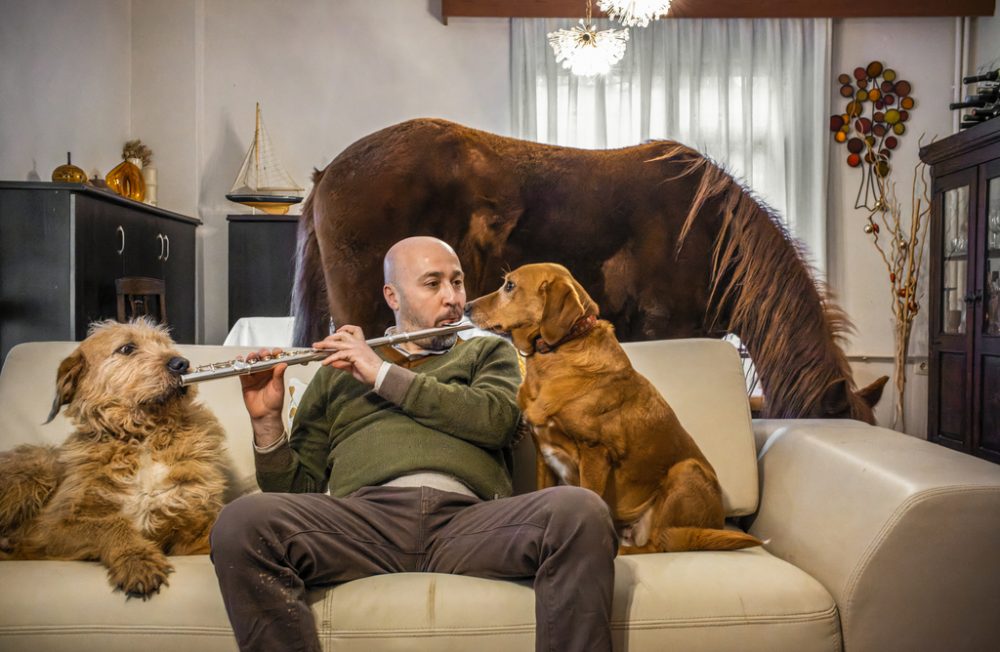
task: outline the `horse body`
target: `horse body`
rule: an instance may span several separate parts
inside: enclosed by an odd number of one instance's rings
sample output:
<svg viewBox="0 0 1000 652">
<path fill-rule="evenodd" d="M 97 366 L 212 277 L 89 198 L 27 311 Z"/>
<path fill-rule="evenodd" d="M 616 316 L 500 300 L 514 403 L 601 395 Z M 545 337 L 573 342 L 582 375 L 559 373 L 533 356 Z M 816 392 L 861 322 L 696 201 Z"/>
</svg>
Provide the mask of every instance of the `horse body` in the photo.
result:
<svg viewBox="0 0 1000 652">
<path fill-rule="evenodd" d="M 356 323 L 368 333 L 381 332 L 392 320 L 382 298 L 382 256 L 394 242 L 411 235 L 433 235 L 454 245 L 465 269 L 468 296 L 476 297 L 498 287 L 505 269 L 535 262 L 557 262 L 567 267 L 594 298 L 622 341 L 722 335 L 732 331 L 742 338 L 758 367 L 770 416 L 852 416 L 872 422 L 870 406 L 855 393 L 846 359 L 835 341 L 842 324 L 839 312 L 826 301 L 803 258 L 776 218 L 721 169 L 695 151 L 668 140 L 615 150 L 579 150 L 507 138 L 440 120 L 423 119 L 405 122 L 371 134 L 348 147 L 317 176 L 300 222 L 294 303 L 297 345 L 305 345 L 325 336 L 328 317 L 336 324 Z"/>
</svg>

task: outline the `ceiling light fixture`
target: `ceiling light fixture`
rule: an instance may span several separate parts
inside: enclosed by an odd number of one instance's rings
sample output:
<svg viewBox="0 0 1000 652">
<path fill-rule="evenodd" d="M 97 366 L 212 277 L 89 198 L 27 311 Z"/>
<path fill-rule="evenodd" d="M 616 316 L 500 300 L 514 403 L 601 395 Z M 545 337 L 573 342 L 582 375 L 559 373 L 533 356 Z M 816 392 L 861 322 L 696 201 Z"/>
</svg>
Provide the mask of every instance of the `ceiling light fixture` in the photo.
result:
<svg viewBox="0 0 1000 652">
<path fill-rule="evenodd" d="M 552 32 L 547 35 L 557 61 L 574 74 L 582 76 L 595 76 L 607 73 L 613 65 L 623 58 L 629 36 L 628 30 L 597 30 L 592 21 L 592 9 L 591 0 L 587 0 L 586 11 L 586 18 L 581 20 L 578 26 L 568 29 L 563 29 Z"/>
<path fill-rule="evenodd" d="M 671 5 L 671 0 L 598 0 L 598 5 L 601 10 L 625 26 L 637 26 L 646 27 L 651 20 L 655 20 L 667 14 Z"/>
</svg>

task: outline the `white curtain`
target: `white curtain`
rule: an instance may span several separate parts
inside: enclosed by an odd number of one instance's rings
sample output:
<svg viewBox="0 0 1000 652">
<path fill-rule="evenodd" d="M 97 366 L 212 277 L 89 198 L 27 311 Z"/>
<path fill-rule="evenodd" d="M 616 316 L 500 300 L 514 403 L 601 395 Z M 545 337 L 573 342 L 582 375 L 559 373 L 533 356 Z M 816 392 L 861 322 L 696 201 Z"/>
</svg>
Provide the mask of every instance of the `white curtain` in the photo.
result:
<svg viewBox="0 0 1000 652">
<path fill-rule="evenodd" d="M 783 217 L 793 235 L 805 244 L 812 263 L 825 272 L 827 171 L 831 23 L 830 19 L 670 19 L 654 21 L 648 28 L 633 28 L 625 57 L 608 75 L 594 79 L 578 78 L 556 63 L 546 33 L 575 24 L 571 20 L 513 19 L 511 26 L 512 114 L 514 135 L 524 139 L 583 148 L 614 148 L 637 144 L 652 139 L 673 139 L 695 148 L 717 161 Z M 599 29 L 621 27 L 606 20 L 596 20 Z"/>
</svg>

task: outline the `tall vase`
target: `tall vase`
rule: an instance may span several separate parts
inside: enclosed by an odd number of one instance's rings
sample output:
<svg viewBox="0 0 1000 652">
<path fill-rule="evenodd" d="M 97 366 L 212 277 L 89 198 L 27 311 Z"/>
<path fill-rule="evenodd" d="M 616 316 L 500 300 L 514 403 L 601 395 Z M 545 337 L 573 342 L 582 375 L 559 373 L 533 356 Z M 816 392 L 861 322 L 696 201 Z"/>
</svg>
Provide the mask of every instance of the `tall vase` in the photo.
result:
<svg viewBox="0 0 1000 652">
<path fill-rule="evenodd" d="M 895 323 L 894 336 L 895 353 L 894 358 L 894 379 L 895 393 L 894 410 L 892 422 L 892 428 L 900 432 L 905 432 L 905 412 L 904 408 L 907 366 L 912 321 L 900 317 Z"/>
</svg>

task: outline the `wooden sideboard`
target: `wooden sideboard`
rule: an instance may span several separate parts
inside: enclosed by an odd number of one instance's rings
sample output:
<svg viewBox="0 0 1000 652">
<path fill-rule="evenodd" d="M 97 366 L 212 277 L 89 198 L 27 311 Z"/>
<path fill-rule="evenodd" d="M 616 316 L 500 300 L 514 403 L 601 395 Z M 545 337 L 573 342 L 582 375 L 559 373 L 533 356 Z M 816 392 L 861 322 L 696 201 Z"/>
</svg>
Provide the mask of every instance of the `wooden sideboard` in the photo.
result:
<svg viewBox="0 0 1000 652">
<path fill-rule="evenodd" d="M 90 322 L 117 317 L 115 279 L 141 275 L 165 280 L 167 315 L 174 339 L 182 343 L 195 343 L 195 238 L 200 220 L 137 202 L 82 184 L 0 181 L 0 355 L 4 356 L 17 343 L 31 341 L 84 339 Z"/>
<path fill-rule="evenodd" d="M 229 252 L 228 267 L 229 277 L 228 324 L 229 330 L 240 317 L 281 317 L 290 315 L 291 294 L 293 283 L 298 215 L 253 215 L 242 214 L 227 216 Z"/>
</svg>

